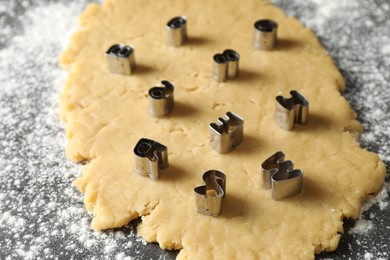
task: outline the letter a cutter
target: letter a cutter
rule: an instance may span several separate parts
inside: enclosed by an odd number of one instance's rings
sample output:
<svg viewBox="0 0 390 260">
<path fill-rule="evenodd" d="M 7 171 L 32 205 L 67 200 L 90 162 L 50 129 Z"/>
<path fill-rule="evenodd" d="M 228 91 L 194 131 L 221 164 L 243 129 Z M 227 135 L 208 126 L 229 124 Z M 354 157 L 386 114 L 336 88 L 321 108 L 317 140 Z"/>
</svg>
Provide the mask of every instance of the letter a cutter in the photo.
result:
<svg viewBox="0 0 390 260">
<path fill-rule="evenodd" d="M 302 187 L 303 171 L 298 169 L 293 169 L 294 165 L 292 161 L 288 160 L 284 161 L 285 155 L 282 151 L 278 151 L 263 162 L 261 166 L 261 179 L 262 187 L 266 189 L 272 189 L 272 198 L 275 200 L 279 200 L 290 197 L 295 196 L 301 193 Z"/>
<path fill-rule="evenodd" d="M 306 125 L 308 120 L 309 103 L 307 99 L 297 91 L 293 90 L 289 92 L 291 93 L 291 98 L 285 98 L 282 96 L 277 96 L 276 99 L 275 120 L 282 128 L 289 131 L 294 129 L 295 124 Z"/>
<path fill-rule="evenodd" d="M 153 87 L 149 90 L 148 95 L 149 93 L 149 112 L 152 116 L 157 117 L 163 117 L 167 115 L 173 110 L 174 104 L 174 86 L 168 81 L 163 81 L 160 83 L 164 86 L 158 87 Z"/>
<path fill-rule="evenodd" d="M 242 143 L 243 139 L 243 131 L 244 119 L 238 115 L 232 112 L 227 112 L 225 116 L 218 118 L 218 123 L 210 123 L 209 127 L 210 131 L 210 140 L 212 148 L 218 152 L 222 154 L 226 153 L 234 149 Z"/>
<path fill-rule="evenodd" d="M 159 169 L 165 169 L 169 167 L 168 158 L 168 152 L 167 147 L 155 141 L 145 138 L 141 138 L 138 142 L 134 148 L 136 172 L 140 175 L 144 176 L 148 176 L 154 179 L 159 179 Z"/>
<path fill-rule="evenodd" d="M 219 171 L 215 170 L 210 170 L 205 172 L 202 177 L 204 185 L 194 188 L 195 199 L 195 203 L 197 211 L 202 214 L 213 216 L 217 216 L 221 214 L 222 201 L 226 194 L 226 178 L 225 174 Z"/>
</svg>

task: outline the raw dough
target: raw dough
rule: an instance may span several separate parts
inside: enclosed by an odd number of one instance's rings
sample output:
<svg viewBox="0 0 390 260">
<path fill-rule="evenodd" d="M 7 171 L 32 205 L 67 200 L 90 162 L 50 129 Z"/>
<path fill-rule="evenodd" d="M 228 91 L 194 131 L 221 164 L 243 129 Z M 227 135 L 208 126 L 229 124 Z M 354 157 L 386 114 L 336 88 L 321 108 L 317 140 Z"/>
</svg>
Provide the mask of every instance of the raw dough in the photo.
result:
<svg viewBox="0 0 390 260">
<path fill-rule="evenodd" d="M 74 184 L 85 196 L 85 206 L 95 215 L 91 226 L 96 230 L 120 227 L 139 216 L 143 216 L 138 233 L 149 242 L 157 241 L 162 248 L 181 249 L 178 258 L 203 259 L 288 259 L 312 259 L 315 253 L 336 248 L 343 229 L 342 217 L 357 217 L 361 203 L 367 195 L 378 191 L 383 184 L 385 168 L 378 156 L 361 148 L 355 139 L 362 126 L 355 120 L 356 116 L 340 93 L 344 86 L 342 77 L 313 33 L 294 18 L 287 17 L 281 10 L 264 1 L 188 0 L 151 1 L 137 0 L 107 0 L 101 5 L 91 4 L 80 17 L 80 29 L 73 36 L 60 62 L 69 69 L 69 76 L 61 97 L 61 117 L 67 122 L 66 131 L 68 139 L 67 154 L 74 161 L 90 160 Z M 303 194 L 277 202 L 271 199 L 271 192 L 260 187 L 260 163 L 277 150 L 283 150 L 297 167 L 304 170 Z M 219 169 L 227 175 L 227 196 L 223 202 L 222 215 L 216 218 L 198 214 L 195 209 L 193 188 L 201 184 L 201 175 L 208 169 Z M 155 140 L 169 147 L 170 168 L 162 172 L 158 181 L 135 174 L 132 148 L 142 136 Z M 235 151 L 221 155 L 210 148 L 208 124 L 215 121 L 227 111 L 233 111 L 245 119 L 244 141 Z M 309 124 L 289 132 L 281 129 L 274 121 L 275 96 L 281 93 L 287 96 L 291 88 L 299 91 L 310 100 Z M 134 46 L 138 68 L 132 77 L 108 73 L 104 52 L 115 42 Z M 150 87 L 158 85 L 161 80 L 170 80 L 175 86 L 175 109 L 167 118 L 157 119 L 149 116 L 147 92 Z M 228 48 L 237 50 L 241 54 L 239 79 L 218 83 L 212 79 L 212 56 Z M 252 46 L 253 23 L 260 18 L 271 18 L 279 24 L 279 43 L 277 49 L 269 52 L 256 50 Z M 165 23 L 177 14 L 187 16 L 189 40 L 184 46 L 176 48 L 167 46 Z"/>
</svg>

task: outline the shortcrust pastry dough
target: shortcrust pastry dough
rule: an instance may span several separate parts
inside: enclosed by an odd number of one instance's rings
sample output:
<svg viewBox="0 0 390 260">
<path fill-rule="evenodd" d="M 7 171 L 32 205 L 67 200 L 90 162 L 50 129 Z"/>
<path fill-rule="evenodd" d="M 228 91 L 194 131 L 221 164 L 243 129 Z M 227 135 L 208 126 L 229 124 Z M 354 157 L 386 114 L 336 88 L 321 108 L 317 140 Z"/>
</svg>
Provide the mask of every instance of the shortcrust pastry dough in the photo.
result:
<svg viewBox="0 0 390 260">
<path fill-rule="evenodd" d="M 360 148 L 355 138 L 361 130 L 355 114 L 340 93 L 344 87 L 343 78 L 313 33 L 294 18 L 288 17 L 279 9 L 264 1 L 188 0 L 151 1 L 137 0 L 106 0 L 102 5 L 91 4 L 79 18 L 80 28 L 73 36 L 60 61 L 70 72 L 61 97 L 61 117 L 66 122 L 67 156 L 74 161 L 88 161 L 74 185 L 85 194 L 85 207 L 95 215 L 91 226 L 97 230 L 119 227 L 142 215 L 139 233 L 146 241 L 157 242 L 162 248 L 181 249 L 178 258 L 183 259 L 312 259 L 315 253 L 336 248 L 343 230 L 342 217 L 357 217 L 361 203 L 367 195 L 377 192 L 383 184 L 385 168 L 377 155 Z M 305 171 L 302 195 L 280 201 L 271 200 L 271 191 L 260 188 L 260 163 L 277 150 L 283 150 L 296 166 Z M 201 184 L 201 175 L 208 169 L 217 169 L 227 174 L 227 196 L 223 202 L 222 215 L 214 218 L 196 213 L 192 188 Z M 170 168 L 162 172 L 158 181 L 134 174 L 133 147 L 142 136 L 155 140 L 169 147 Z M 208 124 L 231 110 L 245 119 L 243 143 L 233 152 L 221 155 L 210 148 Z M 289 132 L 280 128 L 273 120 L 276 94 L 287 94 L 292 89 L 298 90 L 310 101 L 309 124 Z M 133 76 L 111 75 L 107 69 L 104 53 L 114 43 L 130 44 L 135 48 L 135 57 L 138 68 Z M 148 115 L 148 89 L 159 84 L 161 80 L 170 80 L 175 86 L 175 110 L 167 117 L 159 120 Z M 212 55 L 228 48 L 235 50 L 241 54 L 239 79 L 218 83 L 212 79 Z M 254 21 L 269 17 L 277 22 L 279 43 L 273 52 L 254 50 L 252 41 Z M 171 18 L 179 15 L 187 16 L 189 41 L 179 48 L 167 46 L 165 23 Z"/>
</svg>

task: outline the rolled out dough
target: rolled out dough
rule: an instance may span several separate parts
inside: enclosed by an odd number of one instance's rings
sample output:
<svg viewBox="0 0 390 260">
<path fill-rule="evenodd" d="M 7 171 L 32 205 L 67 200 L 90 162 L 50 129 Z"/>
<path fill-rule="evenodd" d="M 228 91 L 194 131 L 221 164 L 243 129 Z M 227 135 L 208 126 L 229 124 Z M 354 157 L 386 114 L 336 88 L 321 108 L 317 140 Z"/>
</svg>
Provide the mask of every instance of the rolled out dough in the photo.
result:
<svg viewBox="0 0 390 260">
<path fill-rule="evenodd" d="M 383 184 L 385 168 L 378 156 L 361 148 L 355 139 L 361 130 L 361 125 L 355 120 L 356 116 L 340 93 L 344 87 L 344 80 L 313 33 L 294 18 L 288 17 L 279 9 L 265 1 L 187 0 L 150 1 L 138 0 L 106 0 L 102 5 L 91 4 L 79 18 L 80 28 L 73 36 L 60 61 L 70 72 L 61 97 L 61 117 L 66 122 L 66 133 L 69 141 L 66 149 L 68 157 L 74 161 L 89 161 L 74 185 L 86 195 L 84 200 L 87 210 L 94 213 L 92 227 L 97 230 L 119 227 L 142 215 L 139 233 L 146 241 L 157 242 L 162 248 L 181 249 L 178 259 L 312 259 L 315 253 L 336 249 L 343 229 L 342 217 L 357 217 L 361 203 L 367 195 L 377 192 Z M 303 192 L 299 196 L 279 201 L 271 200 L 271 191 L 260 188 L 260 162 L 278 150 L 283 150 L 299 169 L 304 170 Z M 218 169 L 227 175 L 227 196 L 223 202 L 222 214 L 218 217 L 210 217 L 196 213 L 193 188 L 201 184 L 201 174 L 210 169 Z M 227 154 L 219 154 L 210 148 L 208 124 L 227 112 L 232 111 L 245 118 L 244 142 L 235 150 Z M 135 174 L 133 148 L 141 137 L 153 139 L 169 147 L 170 168 L 161 172 L 161 178 L 157 181 Z M 282 129 L 273 120 L 276 94 L 287 95 L 292 88 L 298 90 L 310 101 L 309 124 L 289 132 Z M 161 80 L 167 80 L 175 84 L 175 109 L 167 118 L 156 119 L 148 114 L 148 89 L 159 84 Z M 104 53 L 114 43 L 133 45 L 138 69 L 131 77 L 108 73 Z M 228 48 L 236 50 L 241 56 L 239 78 L 223 83 L 218 83 L 212 79 L 212 56 Z M 274 51 L 255 51 L 252 42 L 254 21 L 269 17 L 277 22 L 279 43 Z M 179 15 L 186 15 L 189 40 L 185 45 L 176 48 L 167 46 L 165 23 L 171 18 Z"/>
</svg>

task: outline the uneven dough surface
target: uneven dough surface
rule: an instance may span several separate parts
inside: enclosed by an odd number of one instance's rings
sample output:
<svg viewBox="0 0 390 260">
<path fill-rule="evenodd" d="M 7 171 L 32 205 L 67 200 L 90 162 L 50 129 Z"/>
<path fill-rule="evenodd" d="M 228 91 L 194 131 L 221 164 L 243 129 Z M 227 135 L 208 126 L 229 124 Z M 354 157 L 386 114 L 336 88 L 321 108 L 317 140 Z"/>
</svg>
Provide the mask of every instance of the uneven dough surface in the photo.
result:
<svg viewBox="0 0 390 260">
<path fill-rule="evenodd" d="M 123 226 L 133 219 L 143 216 L 138 232 L 147 241 L 159 243 L 162 248 L 181 249 L 178 259 L 312 259 L 315 253 L 336 248 L 343 228 L 342 217 L 357 217 L 362 200 L 369 194 L 375 193 L 383 184 L 385 168 L 378 156 L 360 148 L 355 138 L 361 130 L 361 125 L 355 120 L 356 116 L 340 93 L 344 87 L 344 80 L 312 32 L 295 19 L 288 17 L 279 9 L 264 1 L 184 0 L 154 1 L 132 0 L 107 0 L 101 5 L 91 4 L 81 16 L 79 31 L 74 34 L 60 61 L 70 72 L 61 97 L 61 118 L 66 121 L 67 156 L 74 161 L 88 161 L 75 185 L 85 196 L 85 207 L 95 215 L 91 226 L 97 230 Z M 271 191 L 260 188 L 260 163 L 277 150 L 283 150 L 299 169 L 304 170 L 303 192 L 298 196 L 280 201 L 271 200 Z M 223 202 L 222 214 L 215 218 L 196 213 L 193 188 L 202 183 L 201 174 L 210 169 L 218 169 L 227 175 L 227 196 Z M 133 149 L 138 140 L 143 137 L 152 139 L 168 146 L 170 167 L 162 172 L 158 181 L 135 174 Z M 235 150 L 227 154 L 219 154 L 210 148 L 208 124 L 215 121 L 228 111 L 233 111 L 245 119 L 243 143 Z M 273 120 L 276 94 L 287 96 L 291 89 L 299 90 L 310 101 L 309 124 L 289 132 L 282 129 Z M 148 113 L 147 89 L 159 85 L 161 80 L 168 80 L 175 85 L 175 109 L 168 117 L 160 119 L 151 117 Z M 111 75 L 107 69 L 104 53 L 115 42 L 134 46 L 137 69 L 132 76 Z M 212 79 L 212 56 L 228 48 L 234 49 L 241 54 L 239 79 L 218 83 Z M 275 51 L 268 52 L 256 50 L 252 46 L 253 23 L 261 18 L 271 18 L 278 23 L 279 44 Z M 189 40 L 185 45 L 177 48 L 167 46 L 165 23 L 176 15 L 186 15 Z"/>
</svg>

